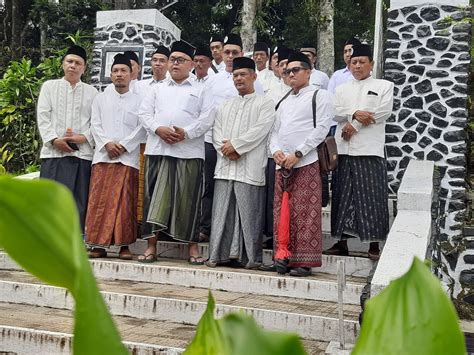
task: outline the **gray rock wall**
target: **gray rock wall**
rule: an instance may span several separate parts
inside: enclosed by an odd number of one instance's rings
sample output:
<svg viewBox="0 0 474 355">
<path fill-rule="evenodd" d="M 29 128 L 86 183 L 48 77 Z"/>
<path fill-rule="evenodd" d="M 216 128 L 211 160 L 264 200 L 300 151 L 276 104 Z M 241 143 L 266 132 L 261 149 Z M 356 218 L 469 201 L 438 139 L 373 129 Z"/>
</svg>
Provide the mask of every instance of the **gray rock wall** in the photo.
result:
<svg viewBox="0 0 474 355">
<path fill-rule="evenodd" d="M 466 138 L 468 88 L 469 54 L 471 35 L 470 14 L 468 9 L 442 5 L 418 5 L 389 11 L 386 37 L 384 78 L 395 83 L 394 112 L 387 124 L 386 135 L 390 191 L 396 192 L 405 169 L 410 159 L 423 159 L 435 161 L 441 178 L 439 194 L 439 232 L 435 247 L 439 252 L 438 270 L 443 279 L 452 289 L 454 297 L 464 297 L 474 292 L 474 274 L 469 254 L 466 250 L 467 245 L 474 243 L 463 238 L 462 229 L 466 211 L 465 197 L 466 189 L 466 155 L 467 149 Z M 466 278 L 467 273 L 473 277 Z"/>
<path fill-rule="evenodd" d="M 154 51 L 156 45 L 162 45 L 170 47 L 173 42 L 179 39 L 175 37 L 172 33 L 165 29 L 156 26 L 132 23 L 128 22 L 121 22 L 113 25 L 97 28 L 95 30 L 95 44 L 93 52 L 93 56 L 91 74 L 91 84 L 95 86 L 99 89 L 103 89 L 109 82 L 105 82 L 101 81 L 102 64 L 103 56 L 103 48 L 112 46 L 121 47 L 131 46 L 136 47 L 143 47 L 144 51 L 142 66 L 142 78 L 146 78 L 152 76 L 151 65 L 151 57 Z"/>
</svg>

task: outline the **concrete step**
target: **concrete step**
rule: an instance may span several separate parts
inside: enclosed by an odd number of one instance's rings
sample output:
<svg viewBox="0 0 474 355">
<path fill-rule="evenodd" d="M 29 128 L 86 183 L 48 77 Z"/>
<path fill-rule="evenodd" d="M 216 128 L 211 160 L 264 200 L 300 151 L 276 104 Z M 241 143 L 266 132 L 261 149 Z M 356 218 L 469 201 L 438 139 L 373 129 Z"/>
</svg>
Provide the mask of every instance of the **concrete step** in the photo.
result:
<svg viewBox="0 0 474 355">
<path fill-rule="evenodd" d="M 91 260 L 93 271 L 98 279 L 119 280 L 157 284 L 162 284 L 246 293 L 258 295 L 279 296 L 333 302 L 337 302 L 337 284 L 336 275 L 322 273 L 318 273 L 306 278 L 298 278 L 286 276 L 280 276 L 275 273 L 262 272 L 257 270 L 235 269 L 226 267 L 212 268 L 205 266 L 193 266 L 182 260 L 161 259 L 153 264 L 145 264 L 134 261 L 125 261 L 109 258 Z M 347 276 L 347 286 L 344 292 L 344 301 L 348 304 L 358 305 L 360 294 L 367 279 L 351 276 Z M 4 253 L 0 253 L 0 270 L 22 270 Z"/>
<path fill-rule="evenodd" d="M 0 352 L 11 352 L 21 354 L 70 354 L 72 348 L 71 335 L 73 328 L 72 312 L 68 310 L 53 309 L 45 307 L 0 303 Z M 167 354 L 171 355 L 180 354 L 194 336 L 195 326 L 146 319 L 144 320 L 121 316 L 113 316 L 124 341 L 131 353 L 140 355 L 157 354 Z M 329 343 L 302 339 L 303 343 L 308 354 L 322 354 Z"/>
<path fill-rule="evenodd" d="M 366 253 L 355 253 L 347 257 L 343 257 L 324 255 L 322 257 L 322 267 L 313 269 L 314 272 L 321 273 L 337 274 L 337 264 L 338 260 L 344 260 L 346 273 L 347 275 L 359 277 L 367 277 L 372 269 L 374 262 L 366 257 Z M 166 258 L 186 260 L 189 256 L 188 251 L 188 244 L 184 243 L 164 241 L 159 241 L 157 245 L 158 254 L 162 257 Z M 131 252 L 136 255 L 143 254 L 146 248 L 146 240 L 139 240 L 131 246 Z M 274 251 L 265 249 L 263 251 L 263 260 L 264 264 L 271 264 Z M 207 259 L 208 256 L 208 243 L 199 243 L 200 254 Z M 327 248 L 329 248 L 334 242 L 333 238 L 328 237 Z M 113 247 L 108 250 L 114 253 L 118 253 L 118 247 Z"/>
<path fill-rule="evenodd" d="M 242 311 L 253 316 L 256 321 L 266 329 L 273 330 L 296 332 L 303 338 L 321 341 L 329 341 L 338 339 L 337 303 L 272 296 L 253 295 L 245 293 L 212 291 L 216 302 L 216 316 L 221 317 L 226 313 Z M 123 281 L 100 281 L 100 288 L 112 314 L 115 315 L 196 325 L 205 310 L 208 294 L 206 289 L 169 285 L 159 285 L 143 282 Z M 42 284 L 39 280 L 24 272 L 18 271 L 0 271 L 0 302 L 4 302 L 42 306 L 63 309 L 73 309 L 73 300 L 65 289 Z M 361 308 L 355 305 L 345 305 L 345 336 L 348 341 L 355 341 L 359 330 L 357 319 Z"/>
</svg>

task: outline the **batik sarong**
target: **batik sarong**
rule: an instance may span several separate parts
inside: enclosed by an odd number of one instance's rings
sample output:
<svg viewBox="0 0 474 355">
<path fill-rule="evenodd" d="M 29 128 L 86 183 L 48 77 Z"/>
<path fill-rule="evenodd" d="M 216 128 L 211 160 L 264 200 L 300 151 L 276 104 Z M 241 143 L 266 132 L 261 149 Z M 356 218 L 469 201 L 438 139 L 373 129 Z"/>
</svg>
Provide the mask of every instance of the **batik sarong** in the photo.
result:
<svg viewBox="0 0 474 355">
<path fill-rule="evenodd" d="M 300 168 L 294 169 L 292 174 L 288 180 L 287 189 L 289 193 L 290 217 L 290 238 L 288 250 L 292 253 L 290 254 L 288 267 L 320 267 L 322 250 L 321 208 L 322 190 L 320 171 L 318 161 Z M 283 191 L 283 179 L 281 171 L 277 169 L 275 178 L 274 221 L 274 251 L 278 250 L 278 226 L 280 219 L 281 202 Z"/>
<path fill-rule="evenodd" d="M 138 178 L 139 170 L 119 163 L 100 163 L 93 165 L 86 223 L 86 242 L 89 246 L 98 247 L 109 247 L 110 245 L 123 246 L 129 245 L 135 242 L 137 237 L 137 222 L 136 215 L 138 195 Z"/>
<path fill-rule="evenodd" d="M 183 159 L 166 156 L 159 156 L 156 161 L 157 177 L 151 201 L 147 218 L 147 222 L 154 224 L 152 231 L 157 232 L 164 233 L 176 240 L 187 242 L 198 242 L 199 238 L 199 228 L 200 210 L 202 191 L 202 183 L 203 163 L 203 159 Z"/>
<path fill-rule="evenodd" d="M 389 231 L 388 189 L 386 163 L 385 159 L 377 156 L 356 156 L 340 155 L 337 169 L 333 173 L 333 191 L 331 209 L 331 233 L 334 238 L 342 240 L 352 237 L 359 237 L 362 242 L 377 242 L 384 241 Z"/>
<path fill-rule="evenodd" d="M 250 268 L 258 266 L 262 263 L 262 232 L 264 221 L 264 208 L 265 186 L 256 186 L 240 182 L 229 180 L 217 179 L 215 181 L 212 214 L 212 224 L 209 248 L 209 260 L 214 263 L 221 263 L 230 261 L 230 259 L 236 259 L 242 264 Z"/>
</svg>

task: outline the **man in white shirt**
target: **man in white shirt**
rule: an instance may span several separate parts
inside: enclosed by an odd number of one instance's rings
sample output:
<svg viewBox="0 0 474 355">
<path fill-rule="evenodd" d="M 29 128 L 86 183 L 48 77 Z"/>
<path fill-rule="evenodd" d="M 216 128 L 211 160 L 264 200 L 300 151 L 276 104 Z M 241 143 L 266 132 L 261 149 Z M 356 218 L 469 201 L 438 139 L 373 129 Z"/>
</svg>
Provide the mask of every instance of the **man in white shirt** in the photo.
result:
<svg viewBox="0 0 474 355">
<path fill-rule="evenodd" d="M 312 267 L 321 267 L 322 236 L 321 223 L 321 178 L 318 160 L 317 147 L 327 136 L 333 114 L 332 95 L 324 89 L 318 90 L 316 95 L 314 89 L 309 83 L 311 68 L 311 64 L 306 56 L 299 52 L 294 52 L 289 57 L 285 73 L 293 90 L 291 94 L 281 103 L 277 113 L 277 121 L 273 128 L 270 143 L 270 149 L 278 168 L 275 179 L 274 222 L 274 257 L 276 269 L 280 273 L 286 273 L 291 267 L 290 276 L 310 276 Z M 289 220 L 289 235 L 280 235 L 280 217 L 284 188 L 289 194 L 290 215 Z M 313 99 L 316 103 L 315 122 L 313 118 Z"/>
<path fill-rule="evenodd" d="M 315 69 L 315 65 L 317 57 L 317 53 L 315 47 L 304 47 L 299 50 L 307 56 L 311 63 L 312 67 L 311 73 L 310 84 L 316 89 L 327 89 L 328 84 L 329 82 L 329 78 L 327 74 L 321 71 Z"/>
<path fill-rule="evenodd" d="M 139 80 L 138 78 L 141 72 L 141 67 L 140 62 L 138 56 L 135 52 L 131 51 L 126 51 L 123 53 L 130 61 L 132 66 L 132 70 L 131 77 L 132 79 L 129 85 L 129 90 L 140 94 L 139 90 L 140 92 Z M 103 90 L 106 91 L 114 91 L 115 87 L 113 83 L 111 83 Z"/>
<path fill-rule="evenodd" d="M 168 81 L 168 61 L 170 53 L 168 48 L 160 45 L 156 49 L 151 58 L 152 77 L 147 79 L 140 80 L 137 84 L 138 94 L 145 96 L 148 92 L 151 86 L 159 84 Z"/>
<path fill-rule="evenodd" d="M 70 189 L 73 194 L 79 214 L 82 231 L 84 231 L 91 167 L 91 162 L 93 155 L 93 139 L 90 129 L 91 106 L 94 98 L 97 94 L 97 90 L 93 87 L 80 81 L 86 67 L 87 57 L 86 51 L 82 47 L 72 46 L 66 53 L 62 62 L 64 77 L 60 79 L 47 81 L 42 85 L 37 104 L 37 119 L 38 127 L 43 143 L 40 155 L 41 161 L 40 177 L 54 180 L 63 184 Z"/>
<path fill-rule="evenodd" d="M 148 246 L 144 254 L 138 257 L 140 262 L 152 262 L 156 260 L 157 234 L 163 234 L 176 240 L 189 243 L 189 263 L 194 264 L 203 264 L 204 260 L 199 254 L 197 243 L 199 239 L 199 223 L 204 157 L 204 135 L 212 125 L 214 119 L 212 97 L 196 80 L 189 76 L 193 66 L 194 48 L 182 40 L 172 44 L 168 67 L 171 78 L 168 82 L 154 87 L 150 94 L 143 99 L 140 109 L 140 118 L 148 133 L 145 154 L 146 158 L 144 212 L 144 222 L 142 226 L 142 238 L 148 239 Z"/>
<path fill-rule="evenodd" d="M 339 155 L 338 167 L 333 174 L 333 190 L 331 210 L 331 235 L 339 241 L 325 253 L 332 255 L 348 255 L 347 238 L 358 236 L 363 243 L 370 243 L 368 257 L 377 261 L 380 255 L 379 242 L 385 240 L 389 230 L 388 187 L 385 154 L 385 123 L 392 113 L 394 84 L 389 81 L 371 78 L 373 59 L 370 45 L 353 45 L 350 63 L 350 69 L 355 79 L 337 88 L 335 98 L 335 119 L 338 123 L 335 137 Z"/>
<path fill-rule="evenodd" d="M 137 233 L 137 221 L 136 217 L 138 196 L 139 152 L 139 144 L 145 137 L 145 131 L 139 122 L 138 113 L 140 102 L 139 95 L 129 90 L 132 68 L 129 58 L 122 54 L 116 54 L 111 70 L 111 78 L 116 90 L 101 93 L 95 97 L 92 108 L 91 128 L 96 146 L 92 166 L 91 184 L 86 221 L 86 243 L 94 249 L 89 251 L 89 258 L 107 257 L 106 248 L 112 245 L 120 246 L 119 258 L 127 260 L 133 259 L 128 246 L 136 241 Z"/>
<path fill-rule="evenodd" d="M 274 121 L 275 113 L 272 100 L 262 95 L 256 95 L 254 85 L 256 78 L 255 63 L 251 58 L 241 57 L 233 59 L 233 79 L 240 96 L 227 101 L 218 108 L 213 130 L 213 143 L 217 153 L 217 162 L 214 176 L 215 180 L 214 201 L 209 249 L 209 260 L 206 264 L 211 267 L 233 261 L 247 268 L 256 268 L 262 264 L 262 232 L 264 219 L 265 171 L 267 160 L 267 139 Z"/>
<path fill-rule="evenodd" d="M 350 58 L 352 53 L 352 49 L 353 45 L 357 45 L 362 43 L 357 39 L 353 37 L 346 41 L 344 45 L 343 52 L 343 56 L 346 67 L 338 70 L 334 72 L 329 81 L 328 86 L 328 90 L 334 95 L 337 87 L 353 79 L 352 73 L 351 73 L 349 68 Z M 334 136 L 336 127 L 337 126 L 337 122 L 333 120 L 333 124 L 332 124 L 330 133 Z"/>
<path fill-rule="evenodd" d="M 219 73 L 211 76 L 205 84 L 205 90 L 209 92 L 213 98 L 213 101 L 216 108 L 227 100 L 239 95 L 233 82 L 232 69 L 234 58 L 243 56 L 242 45 L 242 41 L 239 35 L 230 33 L 224 38 L 223 63 L 225 63 L 225 71 Z M 212 202 L 214 191 L 214 173 L 217 156 L 216 151 L 212 143 L 212 128 L 205 134 L 205 164 L 204 168 L 205 174 L 205 184 L 202 202 L 202 213 L 200 230 L 201 236 L 201 241 L 207 241 L 211 232 Z M 263 95 L 263 90 L 262 86 L 257 80 L 254 85 L 257 94 Z"/>
<path fill-rule="evenodd" d="M 256 42 L 254 45 L 253 55 L 253 59 L 256 65 L 256 71 L 257 77 L 263 87 L 264 92 L 267 93 L 270 88 L 271 84 L 275 77 L 273 73 L 267 66 L 269 58 L 269 48 L 267 44 L 263 42 Z"/>
<path fill-rule="evenodd" d="M 209 47 L 212 53 L 213 60 L 212 61 L 211 66 L 208 71 L 208 74 L 211 75 L 216 74 L 225 70 L 226 66 L 223 57 L 223 52 L 224 40 L 221 35 L 213 35 L 210 39 Z"/>
<path fill-rule="evenodd" d="M 212 54 L 208 46 L 197 46 L 194 57 L 194 68 L 196 79 L 199 83 L 205 83 L 209 77 L 209 70 L 212 64 Z"/>
</svg>

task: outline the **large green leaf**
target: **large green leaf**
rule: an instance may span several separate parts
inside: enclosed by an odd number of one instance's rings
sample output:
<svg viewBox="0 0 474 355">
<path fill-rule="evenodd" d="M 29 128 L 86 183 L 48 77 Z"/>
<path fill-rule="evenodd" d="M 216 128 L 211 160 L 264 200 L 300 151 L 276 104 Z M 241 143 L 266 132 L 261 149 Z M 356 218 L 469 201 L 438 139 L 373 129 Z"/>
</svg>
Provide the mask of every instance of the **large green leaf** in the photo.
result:
<svg viewBox="0 0 474 355">
<path fill-rule="evenodd" d="M 80 231 L 78 215 L 72 195 L 66 187 L 50 180 L 15 180 L 9 177 L 0 177 L 0 244 L 12 258 L 26 270 L 48 283 L 67 288 L 75 298 L 75 327 L 73 349 L 76 354 L 128 354 L 121 341 L 120 337 L 96 284 L 85 250 Z"/>
<path fill-rule="evenodd" d="M 425 355 L 465 354 L 465 344 L 463 335 L 460 329 L 457 316 L 454 307 L 442 288 L 438 279 L 433 276 L 426 265 L 416 257 L 409 271 L 401 277 L 391 282 L 389 286 L 368 302 L 366 308 L 359 338 L 353 351 L 352 355 L 384 354 Z"/>
<path fill-rule="evenodd" d="M 288 333 L 265 331 L 258 325 L 252 317 L 241 313 L 232 313 L 219 320 L 214 319 L 213 312 L 214 314 L 215 302 L 210 292 L 207 308 L 198 325 L 195 337 L 184 353 L 186 355 L 302 355 L 306 354 L 299 338 L 296 334 Z"/>
</svg>

